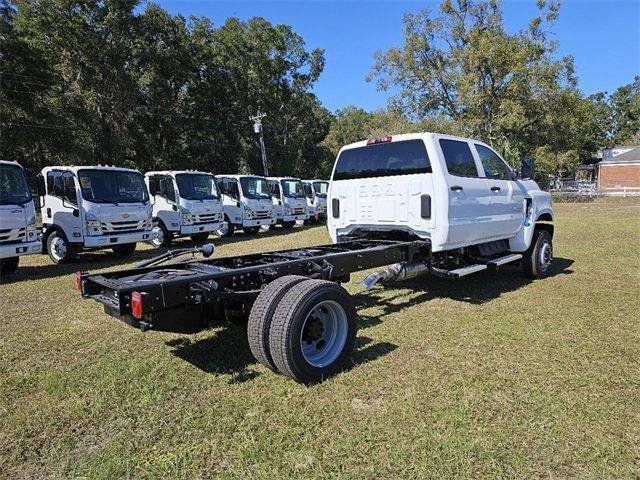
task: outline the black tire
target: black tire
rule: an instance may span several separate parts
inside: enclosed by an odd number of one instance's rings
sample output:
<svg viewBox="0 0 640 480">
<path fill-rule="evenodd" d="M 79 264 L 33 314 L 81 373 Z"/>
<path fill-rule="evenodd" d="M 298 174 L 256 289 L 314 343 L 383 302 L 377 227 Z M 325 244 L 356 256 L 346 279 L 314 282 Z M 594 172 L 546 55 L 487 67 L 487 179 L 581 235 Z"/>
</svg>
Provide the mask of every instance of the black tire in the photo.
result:
<svg viewBox="0 0 640 480">
<path fill-rule="evenodd" d="M 553 255 L 552 238 L 549 232 L 538 228 L 534 233 L 530 247 L 524 254 L 522 262 L 523 271 L 529 278 L 540 278 L 546 276 L 549 272 L 551 263 L 553 259 Z"/>
<path fill-rule="evenodd" d="M 14 273 L 18 269 L 19 261 L 20 257 L 16 256 L 17 257 L 13 257 L 2 259 L 0 259 L 0 273 L 5 275 Z"/>
<path fill-rule="evenodd" d="M 320 280 L 306 280 L 289 289 L 277 306 L 273 316 L 269 334 L 269 348 L 274 363 L 282 374 L 286 375 L 298 382 L 307 384 L 325 379 L 340 371 L 353 350 L 357 331 L 357 316 L 353 300 L 346 290 L 336 283 Z M 322 322 L 306 325 L 307 318 L 311 313 L 329 309 L 325 305 L 330 304 L 341 311 L 342 320 L 338 323 L 343 326 L 343 333 L 331 336 L 328 343 L 324 338 L 326 324 Z M 303 352 L 302 342 L 309 333 L 320 334 L 320 338 L 307 340 L 307 347 L 316 341 L 316 348 L 322 353 L 326 350 L 333 350 L 335 356 L 327 357 L 322 364 L 311 364 Z M 332 344 L 336 348 L 329 348 Z"/>
<path fill-rule="evenodd" d="M 294 221 L 290 221 L 288 222 L 282 222 L 282 224 L 281 224 L 284 229 L 291 229 L 295 226 L 296 222 Z"/>
<path fill-rule="evenodd" d="M 209 236 L 209 232 L 201 232 L 203 233 L 198 233 L 190 235 L 191 240 L 195 242 L 202 242 L 207 240 Z"/>
<path fill-rule="evenodd" d="M 112 247 L 112 250 L 116 255 L 123 256 L 129 255 L 135 252 L 137 244 L 135 243 L 131 243 L 127 244 L 123 244 Z"/>
<path fill-rule="evenodd" d="M 243 231 L 247 234 L 253 235 L 257 234 L 260 230 L 260 226 L 257 226 L 253 227 L 243 227 Z"/>
<path fill-rule="evenodd" d="M 172 244 L 172 233 L 168 231 L 168 230 L 164 224 L 161 220 L 157 220 L 153 222 L 153 227 L 154 231 L 158 231 L 159 236 L 154 236 L 151 242 L 151 244 L 157 248 L 168 247 Z"/>
<path fill-rule="evenodd" d="M 257 361 L 274 371 L 278 370 L 272 359 L 269 348 L 269 333 L 272 320 L 275 311 L 278 304 L 288 290 L 293 286 L 308 279 L 302 276 L 289 275 L 289 276 L 280 277 L 266 285 L 259 295 L 254 303 L 249 316 L 247 328 L 247 332 L 250 349 Z"/>
<path fill-rule="evenodd" d="M 76 257 L 77 251 L 75 246 L 69 242 L 65 234 L 59 230 L 54 230 L 47 238 L 47 252 L 51 260 L 56 264 L 63 264 L 72 260 Z"/>
</svg>

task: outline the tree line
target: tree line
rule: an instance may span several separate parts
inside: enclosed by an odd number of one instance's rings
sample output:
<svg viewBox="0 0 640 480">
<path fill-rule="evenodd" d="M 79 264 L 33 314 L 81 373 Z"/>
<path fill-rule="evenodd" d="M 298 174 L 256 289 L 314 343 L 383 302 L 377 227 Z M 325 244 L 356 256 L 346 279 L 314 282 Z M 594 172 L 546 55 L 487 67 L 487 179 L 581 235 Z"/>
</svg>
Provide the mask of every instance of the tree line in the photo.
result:
<svg viewBox="0 0 640 480">
<path fill-rule="evenodd" d="M 223 173 L 263 173 L 258 145 L 249 117 L 260 111 L 267 113 L 264 131 L 271 174 L 327 178 L 339 147 L 371 136 L 422 131 L 433 131 L 479 138 L 495 146 L 514 167 L 525 155 L 534 157 L 542 174 L 571 175 L 581 163 L 592 162 L 598 149 L 622 143 L 640 143 L 640 76 L 610 94 L 604 92 L 586 96 L 579 90 L 572 57 L 559 57 L 551 31 L 561 9 L 556 0 L 537 0 L 538 12 L 522 30 L 510 34 L 505 25 L 499 0 L 443 0 L 438 7 L 404 15 L 402 45 L 376 54 L 368 79 L 382 90 L 394 92 L 387 108 L 370 113 L 354 105 L 331 114 L 311 92 L 325 65 L 322 49 L 307 50 L 303 38 L 286 25 L 274 25 L 261 17 L 243 21 L 231 17 L 218 27 L 210 19 L 172 15 L 155 4 L 143 4 L 138 0 L 0 0 L 0 158 L 19 160 L 35 171 L 48 164 L 113 164 L 144 169 L 195 168 Z"/>
</svg>

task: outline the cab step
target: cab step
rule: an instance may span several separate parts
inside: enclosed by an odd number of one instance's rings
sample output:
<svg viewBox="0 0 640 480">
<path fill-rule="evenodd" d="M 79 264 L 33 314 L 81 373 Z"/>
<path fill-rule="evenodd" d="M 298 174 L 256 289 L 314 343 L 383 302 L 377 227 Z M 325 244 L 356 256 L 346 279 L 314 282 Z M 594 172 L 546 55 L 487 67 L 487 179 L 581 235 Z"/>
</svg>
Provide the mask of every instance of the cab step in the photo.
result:
<svg viewBox="0 0 640 480">
<path fill-rule="evenodd" d="M 490 260 L 487 264 L 491 266 L 497 267 L 505 264 L 517 261 L 523 258 L 523 255 L 518 253 L 514 253 L 505 256 Z"/>
<path fill-rule="evenodd" d="M 435 275 L 448 278 L 455 279 L 474 273 L 487 269 L 489 267 L 485 264 L 474 264 L 452 270 L 448 270 L 436 268 L 431 268 L 431 273 Z"/>
</svg>

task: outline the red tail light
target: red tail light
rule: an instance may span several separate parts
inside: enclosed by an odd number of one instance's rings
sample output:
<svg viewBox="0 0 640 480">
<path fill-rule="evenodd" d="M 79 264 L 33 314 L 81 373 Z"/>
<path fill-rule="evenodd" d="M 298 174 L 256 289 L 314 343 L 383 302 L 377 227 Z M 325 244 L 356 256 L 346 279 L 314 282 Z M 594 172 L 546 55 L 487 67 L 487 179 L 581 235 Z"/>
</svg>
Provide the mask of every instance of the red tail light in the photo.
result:
<svg viewBox="0 0 640 480">
<path fill-rule="evenodd" d="M 374 138 L 367 140 L 367 145 L 377 144 L 382 143 L 388 143 L 392 141 L 392 136 L 389 135 L 384 137 L 378 138 Z"/>
<path fill-rule="evenodd" d="M 131 295 L 131 308 L 132 314 L 135 318 L 142 319 L 143 317 L 143 296 L 141 292 L 134 291 Z"/>
<path fill-rule="evenodd" d="M 75 289 L 79 291 L 82 291 L 82 272 L 80 271 L 76 271 L 75 276 Z"/>
</svg>

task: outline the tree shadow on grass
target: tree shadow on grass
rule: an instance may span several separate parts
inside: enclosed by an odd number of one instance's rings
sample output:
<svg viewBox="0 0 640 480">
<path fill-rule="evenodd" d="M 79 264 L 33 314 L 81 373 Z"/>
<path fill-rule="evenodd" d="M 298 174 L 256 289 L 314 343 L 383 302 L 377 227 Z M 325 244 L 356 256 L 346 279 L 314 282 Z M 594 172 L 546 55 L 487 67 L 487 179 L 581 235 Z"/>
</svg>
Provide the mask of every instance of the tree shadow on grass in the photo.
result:
<svg viewBox="0 0 640 480">
<path fill-rule="evenodd" d="M 447 298 L 476 305 L 482 304 L 497 298 L 504 293 L 517 290 L 536 280 L 525 277 L 517 266 L 506 266 L 497 271 L 485 271 L 455 280 L 451 280 L 427 275 L 413 280 L 390 284 L 388 288 L 393 289 L 394 287 L 411 290 L 414 294 L 409 296 L 404 292 L 395 293 L 390 297 L 387 289 L 375 288 L 371 290 L 358 293 L 354 296 L 358 310 L 375 307 L 383 308 L 382 315 L 370 315 L 360 314 L 360 327 L 367 328 L 374 326 L 382 322 L 384 317 L 421 303 L 438 298 Z M 547 278 L 559 275 L 566 275 L 574 273 L 568 268 L 575 262 L 571 259 L 555 258 L 550 268 Z"/>
</svg>

